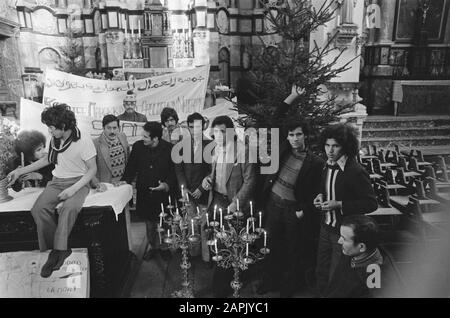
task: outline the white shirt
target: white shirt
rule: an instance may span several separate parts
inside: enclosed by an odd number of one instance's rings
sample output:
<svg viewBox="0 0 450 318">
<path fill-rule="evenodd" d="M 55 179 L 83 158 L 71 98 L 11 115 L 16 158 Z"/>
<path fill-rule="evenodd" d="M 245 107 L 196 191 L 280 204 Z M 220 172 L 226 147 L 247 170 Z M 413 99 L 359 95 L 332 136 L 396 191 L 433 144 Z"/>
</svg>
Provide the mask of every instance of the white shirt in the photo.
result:
<svg viewBox="0 0 450 318">
<path fill-rule="evenodd" d="M 72 142 L 70 146 L 63 152 L 58 154 L 57 159 L 57 163 L 52 173 L 54 177 L 61 178 L 71 178 L 80 177 L 87 173 L 88 169 L 86 162 L 90 159 L 96 156 L 96 150 L 93 142 L 89 135 L 86 137 L 82 136 L 78 141 Z"/>
</svg>

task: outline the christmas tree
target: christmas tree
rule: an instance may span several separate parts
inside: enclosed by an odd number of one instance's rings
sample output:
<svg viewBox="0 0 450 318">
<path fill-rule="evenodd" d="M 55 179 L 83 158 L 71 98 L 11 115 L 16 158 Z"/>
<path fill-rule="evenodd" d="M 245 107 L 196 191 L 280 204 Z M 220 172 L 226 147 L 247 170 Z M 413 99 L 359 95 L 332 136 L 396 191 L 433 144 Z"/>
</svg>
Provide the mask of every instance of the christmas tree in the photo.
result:
<svg viewBox="0 0 450 318">
<path fill-rule="evenodd" d="M 267 46 L 260 36 L 262 44 L 258 49 L 248 48 L 252 56 L 252 70 L 245 75 L 248 81 L 252 82 L 253 90 L 251 94 L 255 97 L 251 103 L 246 101 L 242 102 L 235 103 L 236 108 L 241 115 L 238 123 L 246 128 L 251 127 L 282 128 L 287 119 L 298 118 L 306 121 L 312 131 L 316 131 L 328 123 L 337 121 L 340 114 L 349 110 L 352 105 L 336 105 L 335 96 L 325 96 L 324 91 L 325 86 L 334 78 L 349 68 L 351 61 L 338 68 L 336 64 L 343 52 L 342 50 L 337 56 L 327 63 L 323 62 L 328 54 L 335 49 L 333 43 L 333 37 L 322 44 L 314 43 L 309 43 L 310 34 L 329 21 L 334 18 L 335 9 L 333 1 L 327 1 L 319 8 L 313 7 L 310 1 L 300 0 L 290 0 L 275 9 L 272 3 L 262 2 L 267 10 L 267 18 L 273 31 L 281 40 L 276 46 Z M 279 114 L 279 106 L 290 93 L 294 84 L 300 95 L 284 114 Z M 238 82 L 237 91 L 240 91 Z"/>
</svg>

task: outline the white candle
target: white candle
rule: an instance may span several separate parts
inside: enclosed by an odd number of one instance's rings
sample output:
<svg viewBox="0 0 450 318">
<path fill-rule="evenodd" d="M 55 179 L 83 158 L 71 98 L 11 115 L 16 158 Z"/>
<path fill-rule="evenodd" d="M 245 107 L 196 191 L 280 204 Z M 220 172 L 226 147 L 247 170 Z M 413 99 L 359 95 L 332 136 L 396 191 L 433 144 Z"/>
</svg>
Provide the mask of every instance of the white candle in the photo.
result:
<svg viewBox="0 0 450 318">
<path fill-rule="evenodd" d="M 180 209 L 176 208 L 176 214 L 179 215 L 179 210 Z"/>
<path fill-rule="evenodd" d="M 197 207 L 197 216 L 200 216 L 200 210 L 198 206 Z"/>
<path fill-rule="evenodd" d="M 249 219 L 247 219 L 246 232 L 248 235 L 249 231 Z"/>
<path fill-rule="evenodd" d="M 259 215 L 259 227 L 262 228 L 262 213 L 260 210 Z"/>
<path fill-rule="evenodd" d="M 209 225 L 209 215 L 210 214 L 206 213 L 206 223 L 208 227 Z"/>
<path fill-rule="evenodd" d="M 220 215 L 220 227 L 222 227 L 222 209 L 221 208 L 219 209 Z"/>
<path fill-rule="evenodd" d="M 138 30 L 139 38 L 141 38 L 141 31 L 140 22 L 140 18 L 138 21 Z"/>
<path fill-rule="evenodd" d="M 217 205 L 215 205 L 213 213 L 213 219 L 215 222 L 216 218 L 216 215 Z"/>
<path fill-rule="evenodd" d="M 160 229 L 162 226 L 163 218 L 161 213 L 160 218 Z"/>
<path fill-rule="evenodd" d="M 268 232 L 264 231 L 264 247 L 266 247 L 267 243 L 267 233 Z"/>
<path fill-rule="evenodd" d="M 167 233 L 168 237 L 170 237 L 170 230 L 169 228 Z"/>
<path fill-rule="evenodd" d="M 189 201 L 189 195 L 187 191 L 186 193 L 186 199 L 188 203 Z"/>
<path fill-rule="evenodd" d="M 184 197 L 184 185 L 181 185 L 181 196 Z"/>
<path fill-rule="evenodd" d="M 250 202 L 250 213 L 253 218 L 253 204 L 251 200 Z"/>
<path fill-rule="evenodd" d="M 195 234 L 194 227 L 194 221 L 195 220 L 191 219 L 192 234 L 193 236 Z"/>
<path fill-rule="evenodd" d="M 161 213 L 164 214 L 164 206 L 162 202 L 161 205 Z"/>
<path fill-rule="evenodd" d="M 239 199 L 236 199 L 237 211 L 239 211 Z"/>
<path fill-rule="evenodd" d="M 228 214 L 230 214 L 231 213 L 230 206 L 228 206 L 227 209 Z"/>
<path fill-rule="evenodd" d="M 215 250 L 216 254 L 218 254 L 217 241 L 217 240 L 216 238 L 214 242 L 215 246 Z"/>
<path fill-rule="evenodd" d="M 252 231 L 255 232 L 255 221 L 256 220 L 252 219 Z"/>
<path fill-rule="evenodd" d="M 247 242 L 246 247 L 246 255 L 248 258 L 249 254 L 249 245 Z"/>
<path fill-rule="evenodd" d="M 171 202 L 171 198 L 169 194 L 169 203 L 170 207 L 172 205 Z"/>
</svg>

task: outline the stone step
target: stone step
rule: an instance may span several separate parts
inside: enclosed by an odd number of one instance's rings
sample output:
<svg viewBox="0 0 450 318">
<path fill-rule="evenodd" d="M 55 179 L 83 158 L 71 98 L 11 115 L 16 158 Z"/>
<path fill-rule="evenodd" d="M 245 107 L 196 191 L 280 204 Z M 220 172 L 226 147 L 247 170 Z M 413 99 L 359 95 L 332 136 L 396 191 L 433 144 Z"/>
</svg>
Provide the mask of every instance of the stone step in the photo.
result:
<svg viewBox="0 0 450 318">
<path fill-rule="evenodd" d="M 390 148 L 395 144 L 397 144 L 402 147 L 411 148 L 421 147 L 428 146 L 446 146 L 450 148 L 450 136 L 441 136 L 422 136 L 388 137 L 381 137 L 371 138 L 363 137 L 361 140 L 361 146 L 365 147 L 368 145 L 376 145 L 377 147 Z"/>
<path fill-rule="evenodd" d="M 404 137 L 427 136 L 450 136 L 450 125 L 442 125 L 444 126 L 432 127 L 401 127 L 371 128 L 363 129 L 362 136 L 364 138 L 394 137 Z"/>
<path fill-rule="evenodd" d="M 364 123 L 363 129 L 384 128 L 407 128 L 420 127 L 427 128 L 443 126 L 450 126 L 450 116 L 446 115 L 438 116 L 435 115 L 433 116 L 369 116 Z"/>
</svg>

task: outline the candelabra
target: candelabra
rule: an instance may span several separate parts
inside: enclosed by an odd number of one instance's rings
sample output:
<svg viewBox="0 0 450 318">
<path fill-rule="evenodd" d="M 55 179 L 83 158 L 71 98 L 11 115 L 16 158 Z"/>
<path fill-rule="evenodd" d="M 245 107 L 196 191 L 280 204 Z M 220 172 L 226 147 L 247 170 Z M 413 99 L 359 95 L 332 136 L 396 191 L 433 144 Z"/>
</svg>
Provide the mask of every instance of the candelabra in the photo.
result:
<svg viewBox="0 0 450 318">
<path fill-rule="evenodd" d="M 242 287 L 239 276 L 241 271 L 247 270 L 249 265 L 263 259 L 271 251 L 267 247 L 267 233 L 262 227 L 262 213 L 259 211 L 259 226 L 255 228 L 256 219 L 253 215 L 253 208 L 250 201 L 251 212 L 250 217 L 246 219 L 246 226 L 244 226 L 244 221 L 245 217 L 243 212 L 239 211 L 239 204 L 237 204 L 237 211 L 233 213 L 228 213 L 224 216 L 221 208 L 219 210 L 220 216 L 218 221 L 216 221 L 217 207 L 214 207 L 213 221 L 207 220 L 209 234 L 208 244 L 214 255 L 212 258 L 219 266 L 226 269 L 233 268 L 234 272 L 233 279 L 230 284 L 233 290 L 233 298 L 239 298 L 239 292 Z M 263 247 L 259 249 L 255 247 L 250 250 L 250 246 L 256 245 L 255 242 L 264 236 L 264 242 Z M 223 245 L 218 248 L 218 241 Z"/>
<path fill-rule="evenodd" d="M 180 265 L 183 275 L 182 289 L 174 292 L 172 297 L 181 298 L 194 298 L 193 287 L 189 278 L 189 270 L 191 266 L 188 255 L 188 249 L 200 243 L 200 231 L 196 235 L 195 227 L 201 223 L 200 212 L 195 216 L 189 216 L 188 209 L 190 205 L 188 196 L 186 193 L 186 198 L 182 197 L 179 201 L 181 202 L 181 206 L 179 209 L 177 205 L 173 206 L 169 196 L 169 204 L 166 209 L 170 212 L 166 214 L 163 204 L 161 204 L 162 211 L 160 215 L 160 222 L 158 226 L 158 230 L 160 243 L 162 239 L 161 234 L 163 233 L 163 239 L 164 243 L 168 244 L 171 249 L 175 250 L 181 247 L 182 253 L 182 259 Z M 165 223 L 167 226 L 167 232 L 164 228 Z"/>
</svg>

